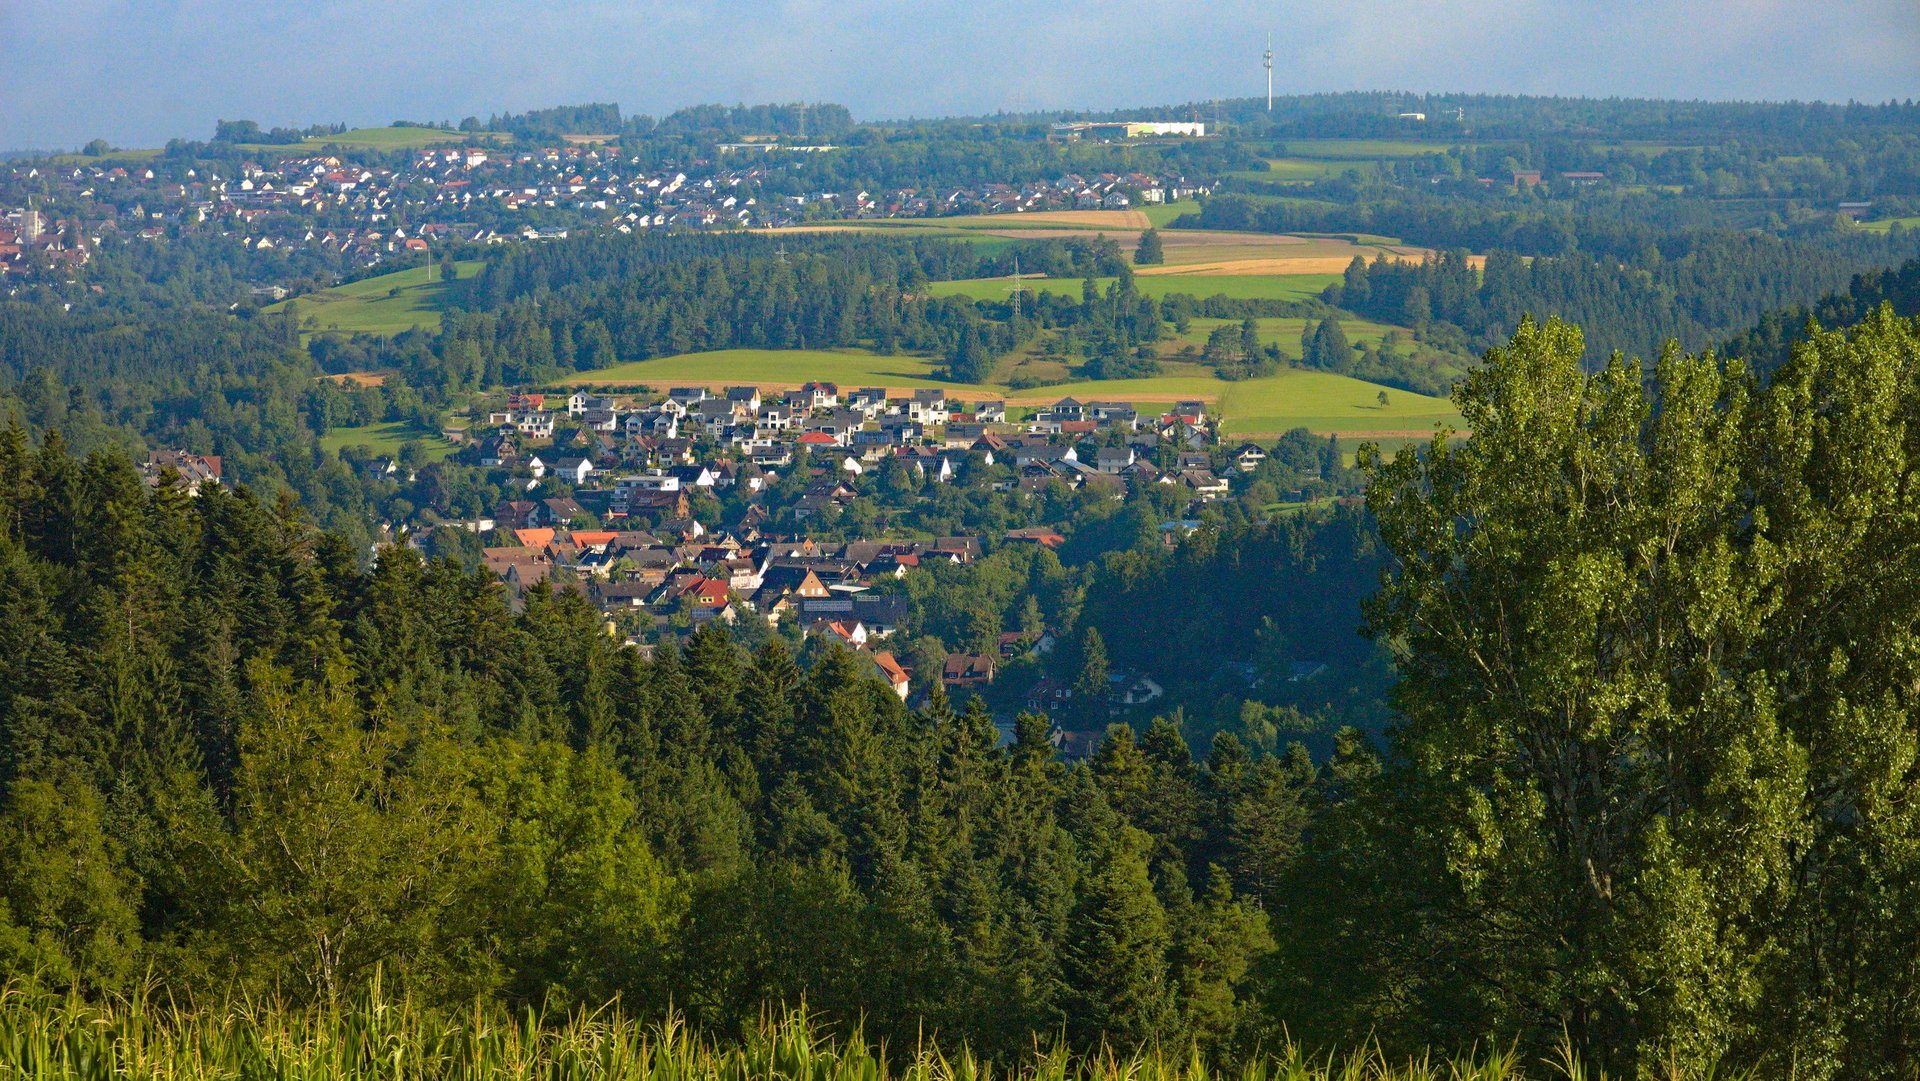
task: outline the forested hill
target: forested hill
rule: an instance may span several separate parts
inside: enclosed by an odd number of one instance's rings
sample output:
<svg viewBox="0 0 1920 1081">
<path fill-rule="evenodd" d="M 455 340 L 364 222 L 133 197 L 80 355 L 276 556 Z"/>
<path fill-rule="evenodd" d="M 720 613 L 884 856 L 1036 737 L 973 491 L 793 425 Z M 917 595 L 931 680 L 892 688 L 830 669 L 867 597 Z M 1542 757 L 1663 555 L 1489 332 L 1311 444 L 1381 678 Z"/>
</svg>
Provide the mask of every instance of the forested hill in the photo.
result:
<svg viewBox="0 0 1920 1081">
<path fill-rule="evenodd" d="M 1808 320 L 1827 328 L 1845 328 L 1859 324 L 1883 304 L 1890 305 L 1896 314 L 1907 316 L 1920 315 L 1920 260 L 1911 261 L 1897 268 L 1869 271 L 1855 276 L 1846 291 L 1828 295 L 1810 307 L 1796 307 L 1769 313 L 1751 330 L 1727 343 L 1724 350 L 1728 355 L 1745 359 L 1761 370 L 1771 370 L 1786 362 L 1795 343 L 1806 340 Z"/>
<path fill-rule="evenodd" d="M 1802 305 L 1844 287 L 1853 276 L 1904 262 L 1920 253 L 1920 229 L 1874 234 L 1841 227 L 1782 235 L 1707 227 L 1666 228 L 1656 223 L 1606 215 L 1577 216 L 1546 210 L 1519 211 L 1426 201 L 1392 202 L 1351 207 L 1302 203 L 1264 203 L 1228 196 L 1209 201 L 1193 223 L 1208 228 L 1286 232 L 1344 230 L 1385 233 L 1457 253 L 1422 264 L 1384 262 L 1356 265 L 1325 296 L 1329 302 L 1379 320 L 1458 327 L 1475 348 L 1486 349 L 1506 336 L 1522 315 L 1563 317 L 1583 325 L 1591 355 L 1600 359 L 1615 351 L 1646 357 L 1656 355 L 1670 338 L 1688 349 L 1704 348 L 1752 326 L 1773 311 Z M 1466 249 L 1486 253 L 1483 273 L 1469 268 Z"/>
</svg>

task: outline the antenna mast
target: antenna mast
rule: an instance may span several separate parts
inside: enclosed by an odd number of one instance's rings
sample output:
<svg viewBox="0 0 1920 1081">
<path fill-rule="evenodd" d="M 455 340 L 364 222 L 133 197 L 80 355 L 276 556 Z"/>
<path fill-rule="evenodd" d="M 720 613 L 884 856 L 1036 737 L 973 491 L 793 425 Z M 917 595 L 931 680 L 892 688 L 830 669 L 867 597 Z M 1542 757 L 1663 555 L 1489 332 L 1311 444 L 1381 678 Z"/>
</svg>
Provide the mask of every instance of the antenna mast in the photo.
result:
<svg viewBox="0 0 1920 1081">
<path fill-rule="evenodd" d="M 1017 322 L 1021 314 L 1022 279 L 1016 253 L 1013 257 L 1013 272 L 1012 276 L 1013 284 L 1011 289 L 1012 311 L 1013 322 Z"/>
<path fill-rule="evenodd" d="M 1274 56 L 1271 41 L 1271 34 L 1269 33 L 1265 52 L 1263 57 L 1263 61 L 1266 74 L 1267 94 L 1267 111 L 1271 112 L 1273 108 L 1273 68 Z"/>
</svg>

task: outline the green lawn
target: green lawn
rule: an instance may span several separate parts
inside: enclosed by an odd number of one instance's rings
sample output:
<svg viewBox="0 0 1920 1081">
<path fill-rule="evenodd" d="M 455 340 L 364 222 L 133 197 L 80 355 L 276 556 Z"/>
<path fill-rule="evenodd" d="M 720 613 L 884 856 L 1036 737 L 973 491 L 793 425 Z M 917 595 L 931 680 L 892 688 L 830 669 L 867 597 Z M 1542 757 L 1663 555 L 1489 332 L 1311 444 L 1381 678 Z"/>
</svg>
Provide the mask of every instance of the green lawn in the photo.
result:
<svg viewBox="0 0 1920 1081">
<path fill-rule="evenodd" d="M 322 449 L 336 454 L 345 446 L 366 446 L 377 454 L 397 455 L 403 443 L 416 440 L 424 444 L 428 458 L 438 460 L 454 452 L 454 447 L 436 432 L 429 432 L 402 422 L 385 422 L 357 427 L 332 429 L 321 440 Z"/>
<path fill-rule="evenodd" d="M 1920 229 L 1920 216 L 1885 219 L 1859 223 L 1862 229 L 1873 232 L 1889 232 L 1897 224 L 1906 229 Z"/>
<path fill-rule="evenodd" d="M 311 318 L 314 332 L 397 334 L 418 326 L 430 330 L 438 329 L 447 294 L 478 271 L 483 264 L 479 261 L 457 262 L 461 279 L 452 283 L 443 281 L 437 264 L 432 271 L 432 283 L 427 282 L 428 270 L 421 266 L 381 275 L 298 297 L 269 306 L 265 311 L 276 312 L 294 304 L 303 325 Z M 398 296 L 389 295 L 398 288 Z"/>
</svg>

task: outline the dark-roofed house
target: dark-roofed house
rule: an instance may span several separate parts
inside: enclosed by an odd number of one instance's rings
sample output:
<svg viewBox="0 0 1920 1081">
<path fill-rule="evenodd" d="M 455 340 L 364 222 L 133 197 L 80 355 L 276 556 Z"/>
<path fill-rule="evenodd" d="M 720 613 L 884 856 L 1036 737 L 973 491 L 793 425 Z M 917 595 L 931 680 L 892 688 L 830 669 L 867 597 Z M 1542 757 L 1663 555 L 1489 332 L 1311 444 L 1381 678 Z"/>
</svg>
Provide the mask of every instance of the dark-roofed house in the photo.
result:
<svg viewBox="0 0 1920 1081">
<path fill-rule="evenodd" d="M 954 653 L 947 656 L 942 673 L 942 683 L 949 693 L 974 690 L 991 684 L 995 670 L 994 658 L 981 655 Z"/>
</svg>

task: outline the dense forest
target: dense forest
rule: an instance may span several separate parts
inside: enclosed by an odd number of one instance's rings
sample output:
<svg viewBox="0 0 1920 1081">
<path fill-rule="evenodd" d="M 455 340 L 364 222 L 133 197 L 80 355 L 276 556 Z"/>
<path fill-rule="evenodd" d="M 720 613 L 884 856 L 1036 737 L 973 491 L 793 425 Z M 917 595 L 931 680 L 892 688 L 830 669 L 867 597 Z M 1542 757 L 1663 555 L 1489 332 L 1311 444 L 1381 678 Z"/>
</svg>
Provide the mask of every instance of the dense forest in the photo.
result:
<svg viewBox="0 0 1920 1081">
<path fill-rule="evenodd" d="M 1670 338 L 1696 350 L 1742 332 L 1769 314 L 1845 288 L 1854 275 L 1902 263 L 1920 253 L 1920 230 L 1870 234 L 1844 226 L 1786 236 L 1714 228 L 1678 229 L 1544 209 L 1531 212 L 1436 203 L 1313 207 L 1289 203 L 1260 203 L 1228 196 L 1209 201 L 1198 219 L 1204 227 L 1277 231 L 1379 230 L 1444 249 L 1441 256 L 1421 264 L 1377 262 L 1355 265 L 1324 297 L 1330 303 L 1374 318 L 1426 328 L 1433 324 L 1463 332 L 1476 349 L 1492 345 L 1525 314 L 1561 316 L 1581 324 L 1596 358 L 1617 351 L 1652 357 Z M 1467 250 L 1486 253 L 1483 269 L 1469 266 Z"/>
<path fill-rule="evenodd" d="M 1391 1052 L 1497 1043 L 1544 1055 L 1565 1040 L 1611 1070 L 1746 1064 L 1808 1076 L 1893 1077 L 1920 1049 L 1909 952 L 1920 902 L 1912 803 L 1918 539 L 1907 499 L 1920 326 L 1885 312 L 1803 342 L 1769 379 L 1708 358 L 1668 353 L 1649 386 L 1633 365 L 1586 373 L 1575 327 L 1526 323 L 1459 391 L 1472 440 L 1365 462 L 1383 575 L 1364 626 L 1396 656 L 1395 720 L 1377 740 L 1345 732 L 1321 756 L 1252 747 L 1230 731 L 1195 749 L 1170 722 L 1113 730 L 1086 762 L 1061 764 L 1031 715 L 1004 746 L 978 703 L 908 710 L 840 647 L 742 649 L 715 627 L 649 657 L 613 643 L 578 598 L 536 591 L 516 614 L 486 579 L 391 548 L 369 569 L 287 503 L 150 488 L 113 452 L 75 460 L 60 439 L 0 438 L 0 637 L 0 877 L 7 967 L 52 987 L 104 992 L 150 977 L 182 990 L 242 989 L 326 1001 L 379 978 L 424 1002 L 595 1003 L 614 995 L 641 1016 L 676 1007 L 711 1031 L 746 1031 L 768 1003 L 799 1001 L 901 1047 L 929 1029 L 998 1058 L 1053 1032 L 1074 1044 L 1174 1040 L 1227 1058 L 1282 1035 L 1332 1048 L 1370 1031 Z M 1190 569 L 1113 573 L 1193 602 L 1197 623 L 1162 622 L 1160 641 L 1245 631 L 1206 628 L 1204 581 L 1226 566 L 1354 565 L 1354 523 L 1333 519 L 1262 544 L 1189 542 Z"/>
</svg>

